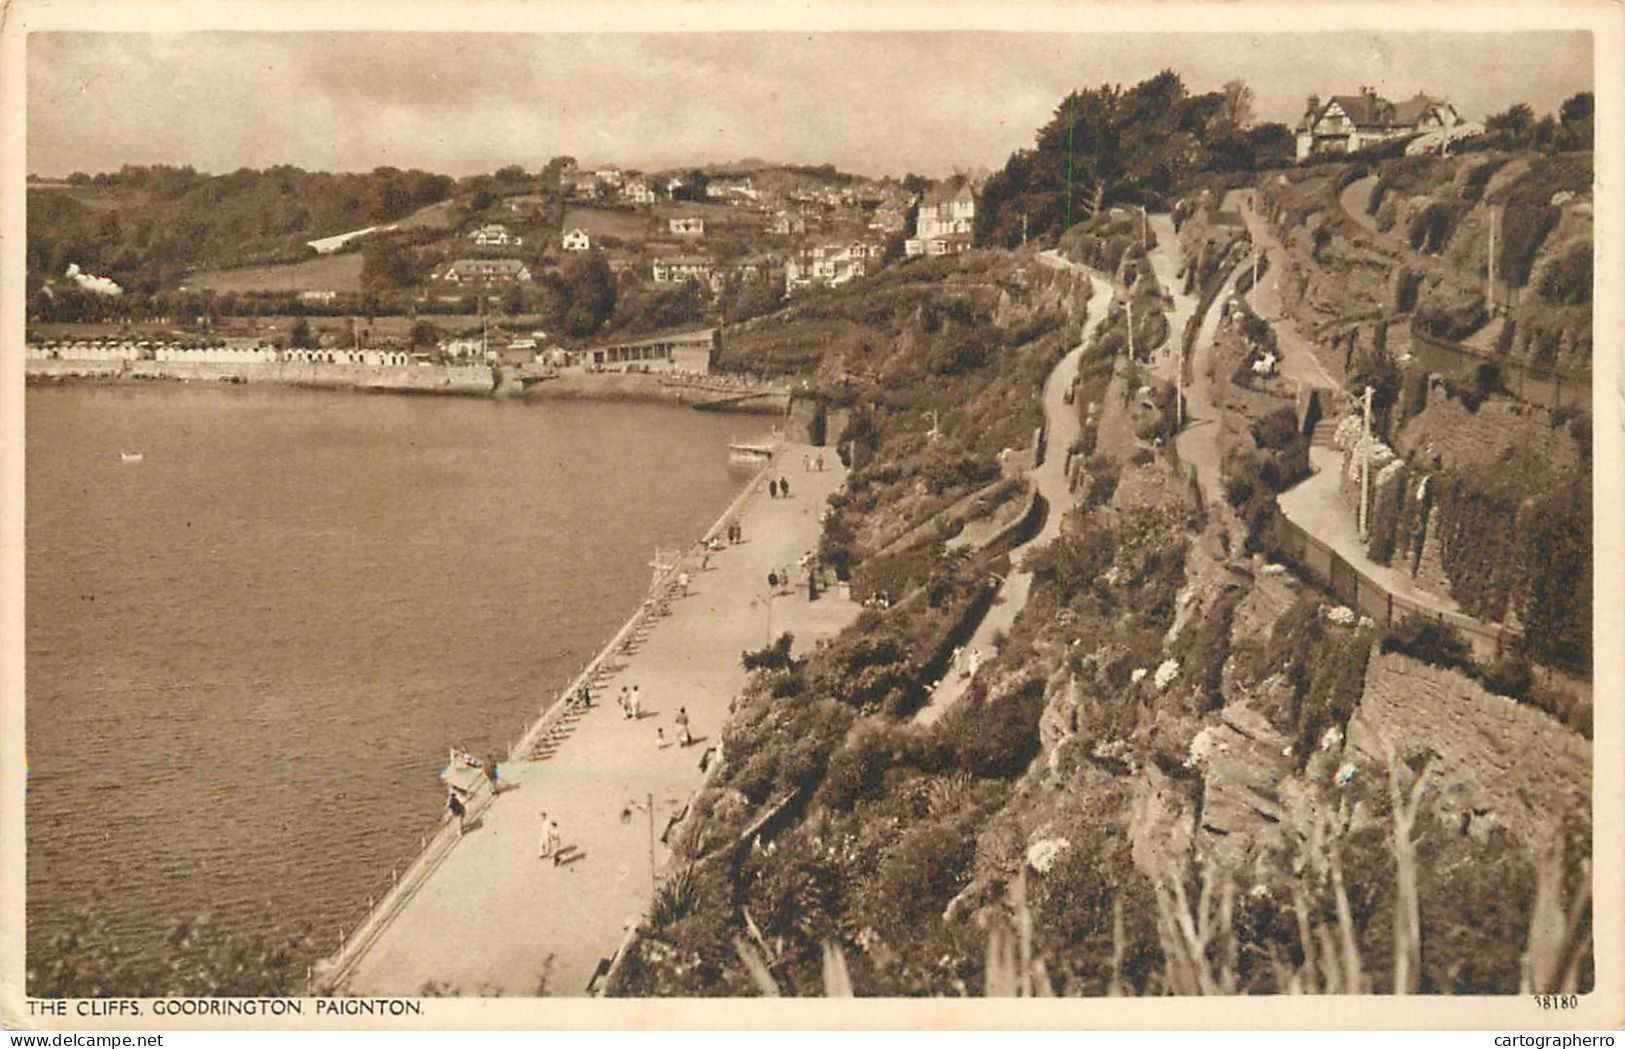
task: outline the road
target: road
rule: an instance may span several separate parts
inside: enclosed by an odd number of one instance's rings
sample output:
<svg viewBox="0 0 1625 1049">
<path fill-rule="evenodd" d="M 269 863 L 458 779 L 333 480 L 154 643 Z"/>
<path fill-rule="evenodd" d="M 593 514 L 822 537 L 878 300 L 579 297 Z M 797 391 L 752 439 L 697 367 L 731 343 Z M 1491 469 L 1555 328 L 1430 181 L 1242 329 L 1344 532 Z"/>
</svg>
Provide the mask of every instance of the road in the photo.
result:
<svg viewBox="0 0 1625 1049">
<path fill-rule="evenodd" d="M 600 959 L 614 953 L 629 922 L 646 911 L 654 876 L 667 857 L 655 839 L 700 783 L 699 757 L 721 738 L 731 700 L 747 682 L 739 654 L 762 647 L 770 633 L 793 632 L 800 651 L 836 633 L 856 618 L 859 607 L 833 590 L 811 603 L 804 591 L 767 599 L 766 577 L 816 546 L 825 500 L 845 479 L 837 458 L 825 454 L 826 472 L 803 472 L 798 464 L 813 449 L 789 444 L 778 459 L 793 488 L 790 499 L 751 498 L 739 516 L 746 542 L 723 548 L 693 580 L 687 597 L 677 597 L 638 650 L 600 690 L 597 701 L 548 759 L 502 765 L 503 791 L 381 932 L 340 984 L 340 993 L 355 995 L 417 995 L 429 986 L 439 994 L 582 995 Z M 576 859 L 559 867 L 537 855 L 544 812 L 556 820 Z M 646 708 L 640 720 L 625 719 L 613 698 L 623 684 L 638 684 Z M 657 727 L 672 742 L 678 706 L 687 707 L 697 746 L 657 745 Z"/>
<path fill-rule="evenodd" d="M 1011 552 L 1012 567 L 1020 562 L 1023 552 L 1054 540 L 1060 533 L 1062 520 L 1074 501 L 1066 473 L 1067 451 L 1083 431 L 1077 405 L 1067 403 L 1066 394 L 1077 374 L 1078 362 L 1096 326 L 1104 317 L 1112 292 L 1110 284 L 1088 269 L 1049 251 L 1040 253 L 1040 263 L 1055 269 L 1068 268 L 1087 277 L 1092 284 L 1091 308 L 1078 345 L 1068 352 L 1047 377 L 1042 397 L 1046 426 L 1046 454 L 1043 463 L 1027 473 L 1049 508 L 1044 525 L 1034 537 Z M 963 650 L 958 664 L 949 667 L 916 717 L 917 724 L 932 724 L 963 695 L 972 680 L 968 667 L 991 660 L 996 651 L 994 640 L 997 635 L 1007 634 L 1030 595 L 1032 573 L 1012 569 L 1000 585 L 994 601 Z"/>
</svg>

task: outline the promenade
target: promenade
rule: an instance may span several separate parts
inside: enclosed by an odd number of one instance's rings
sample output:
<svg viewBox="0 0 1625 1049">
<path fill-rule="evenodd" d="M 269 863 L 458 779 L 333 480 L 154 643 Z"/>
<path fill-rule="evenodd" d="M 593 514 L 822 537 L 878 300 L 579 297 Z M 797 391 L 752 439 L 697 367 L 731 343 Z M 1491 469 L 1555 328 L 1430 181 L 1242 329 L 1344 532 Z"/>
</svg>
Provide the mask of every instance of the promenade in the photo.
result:
<svg viewBox="0 0 1625 1049">
<path fill-rule="evenodd" d="M 844 482 L 845 473 L 832 450 L 784 446 L 770 474 L 790 481 L 791 498 L 772 500 L 764 490 L 752 495 L 738 513 L 744 540 L 711 556 L 708 570 L 693 573 L 688 595 L 671 598 L 670 610 L 595 693 L 594 703 L 547 758 L 501 765 L 503 789 L 367 947 L 340 982 L 337 993 L 355 995 L 583 995 L 599 962 L 615 952 L 628 926 L 645 912 L 666 853 L 658 839 L 701 782 L 701 755 L 720 740 L 733 698 L 747 682 L 740 655 L 789 630 L 801 652 L 855 620 L 859 607 L 833 590 L 811 603 L 805 590 L 768 597 L 767 575 L 797 561 L 816 546 L 825 499 Z M 560 865 L 538 856 L 544 813 L 557 822 L 571 861 Z M 643 718 L 625 719 L 614 698 L 622 686 L 636 684 L 643 696 Z M 677 708 L 686 707 L 696 744 L 678 747 Z M 825 472 L 804 472 L 802 456 L 823 452 Z M 657 744 L 657 728 L 662 729 L 668 744 Z"/>
</svg>

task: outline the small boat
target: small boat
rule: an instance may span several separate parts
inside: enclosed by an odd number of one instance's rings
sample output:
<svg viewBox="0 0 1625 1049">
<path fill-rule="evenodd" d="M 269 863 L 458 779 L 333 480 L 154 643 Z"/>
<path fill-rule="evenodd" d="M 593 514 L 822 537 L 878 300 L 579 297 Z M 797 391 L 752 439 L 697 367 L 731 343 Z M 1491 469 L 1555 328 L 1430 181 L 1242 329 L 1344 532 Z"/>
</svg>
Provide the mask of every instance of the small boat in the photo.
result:
<svg viewBox="0 0 1625 1049">
<path fill-rule="evenodd" d="M 733 442 L 728 445 L 730 458 L 748 461 L 760 461 L 771 459 L 776 447 L 770 442 Z"/>
<path fill-rule="evenodd" d="M 139 462 L 143 461 L 143 453 L 137 452 L 122 452 L 120 455 L 120 461 L 128 463 Z"/>
</svg>

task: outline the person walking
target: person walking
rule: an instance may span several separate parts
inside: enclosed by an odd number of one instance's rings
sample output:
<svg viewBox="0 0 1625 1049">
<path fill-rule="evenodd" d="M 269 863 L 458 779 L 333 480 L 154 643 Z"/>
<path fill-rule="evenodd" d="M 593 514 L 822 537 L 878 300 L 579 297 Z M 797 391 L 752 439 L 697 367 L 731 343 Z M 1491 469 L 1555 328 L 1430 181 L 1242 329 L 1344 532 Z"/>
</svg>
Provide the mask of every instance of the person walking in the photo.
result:
<svg viewBox="0 0 1625 1049">
<path fill-rule="evenodd" d="M 790 493 L 789 483 L 786 478 L 781 477 L 779 481 L 779 487 L 780 493 L 783 498 L 788 498 Z"/>
<path fill-rule="evenodd" d="M 769 484 L 769 493 L 771 498 L 776 499 L 779 497 L 779 485 L 776 480 L 770 479 Z"/>
<path fill-rule="evenodd" d="M 561 833 L 558 823 L 550 818 L 547 822 L 546 833 L 548 851 L 551 854 L 555 868 L 562 860 Z"/>
<path fill-rule="evenodd" d="M 816 457 L 815 462 L 815 468 L 817 472 L 824 472 L 825 468 L 825 460 L 822 452 L 819 452 Z"/>
<path fill-rule="evenodd" d="M 685 597 L 688 595 L 691 578 L 688 573 L 686 571 L 678 573 L 677 584 L 680 594 Z"/>
<path fill-rule="evenodd" d="M 678 741 L 680 746 L 686 747 L 694 743 L 690 732 L 688 715 L 685 707 L 680 707 L 675 719 L 678 730 Z"/>
<path fill-rule="evenodd" d="M 466 808 L 458 795 L 456 788 L 452 787 L 448 791 L 447 807 L 450 815 L 457 820 L 459 838 L 463 833 L 465 824 Z"/>
<path fill-rule="evenodd" d="M 488 755 L 485 764 L 485 774 L 488 781 L 491 793 L 494 796 L 500 792 L 498 769 L 498 763 L 495 755 Z"/>
<path fill-rule="evenodd" d="M 628 687 L 622 684 L 618 697 L 618 704 L 623 713 L 623 718 L 627 719 L 631 718 L 628 695 Z"/>
<path fill-rule="evenodd" d="M 552 846 L 551 831 L 552 823 L 544 811 L 541 815 L 541 826 L 538 843 L 538 856 L 545 859 L 551 856 L 553 850 Z"/>
<path fill-rule="evenodd" d="M 629 717 L 634 720 L 639 720 L 642 716 L 642 699 L 639 686 L 633 685 L 629 694 L 628 708 L 629 712 Z"/>
</svg>

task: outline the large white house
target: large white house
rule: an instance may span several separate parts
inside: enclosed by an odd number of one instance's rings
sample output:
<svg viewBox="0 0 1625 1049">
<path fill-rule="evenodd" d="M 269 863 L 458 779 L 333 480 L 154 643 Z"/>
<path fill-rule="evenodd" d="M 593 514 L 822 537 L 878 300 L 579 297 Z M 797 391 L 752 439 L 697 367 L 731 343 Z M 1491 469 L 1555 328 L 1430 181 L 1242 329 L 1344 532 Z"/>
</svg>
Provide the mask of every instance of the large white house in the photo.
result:
<svg viewBox="0 0 1625 1049">
<path fill-rule="evenodd" d="M 573 228 L 562 235 L 561 242 L 562 251 L 570 252 L 583 252 L 591 250 L 591 242 L 589 234 L 580 228 Z"/>
<path fill-rule="evenodd" d="M 919 206 L 915 236 L 905 241 L 905 254 L 911 256 L 949 254 L 969 249 L 974 228 L 975 210 L 975 195 L 968 182 L 950 179 L 936 184 L 927 191 Z"/>
</svg>

